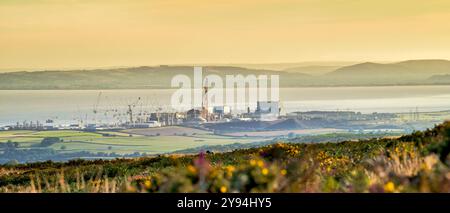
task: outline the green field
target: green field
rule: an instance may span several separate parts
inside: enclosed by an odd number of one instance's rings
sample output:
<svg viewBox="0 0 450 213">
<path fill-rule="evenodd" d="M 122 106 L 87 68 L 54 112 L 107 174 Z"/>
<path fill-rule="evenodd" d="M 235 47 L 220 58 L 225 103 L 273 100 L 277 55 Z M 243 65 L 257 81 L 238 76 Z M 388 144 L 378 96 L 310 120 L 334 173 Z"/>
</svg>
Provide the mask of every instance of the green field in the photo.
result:
<svg viewBox="0 0 450 213">
<path fill-rule="evenodd" d="M 58 137 L 64 141 L 53 145 L 49 147 L 63 152 L 77 152 L 81 151 L 114 153 L 123 154 L 137 152 L 152 154 L 171 152 L 178 150 L 208 145 L 225 145 L 235 143 L 247 143 L 261 141 L 263 139 L 214 135 L 208 132 L 192 135 L 172 135 L 150 136 L 120 132 L 109 131 L 89 132 L 70 130 L 40 131 L 33 131 L 21 130 L 17 131 L 0 131 L 0 143 L 5 143 L 9 141 L 18 142 L 20 149 L 26 149 L 37 145 L 46 137 Z"/>
</svg>

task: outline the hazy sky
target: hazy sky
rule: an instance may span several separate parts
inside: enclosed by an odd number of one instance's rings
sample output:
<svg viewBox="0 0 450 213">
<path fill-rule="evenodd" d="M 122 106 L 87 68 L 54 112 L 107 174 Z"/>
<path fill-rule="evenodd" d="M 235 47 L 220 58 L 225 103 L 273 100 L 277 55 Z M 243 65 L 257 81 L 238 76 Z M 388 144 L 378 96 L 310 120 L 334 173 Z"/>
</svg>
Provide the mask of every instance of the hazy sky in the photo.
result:
<svg viewBox="0 0 450 213">
<path fill-rule="evenodd" d="M 450 59 L 450 0 L 146 0 L 0 0 L 0 69 L 11 68 L 42 68 L 132 66 L 162 64 L 203 63 L 260 63 L 316 61 L 369 61 L 438 58 Z"/>
</svg>

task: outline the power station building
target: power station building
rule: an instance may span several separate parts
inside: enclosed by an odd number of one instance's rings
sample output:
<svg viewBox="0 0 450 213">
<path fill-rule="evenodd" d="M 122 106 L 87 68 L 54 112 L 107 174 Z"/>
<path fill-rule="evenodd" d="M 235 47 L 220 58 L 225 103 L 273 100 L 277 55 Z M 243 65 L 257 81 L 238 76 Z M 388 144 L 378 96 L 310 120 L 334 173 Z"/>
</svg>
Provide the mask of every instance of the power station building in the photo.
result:
<svg viewBox="0 0 450 213">
<path fill-rule="evenodd" d="M 262 101 L 258 101 L 256 110 L 254 114 L 254 118 L 257 120 L 266 121 L 272 121 L 277 120 L 280 115 L 280 113 L 279 102 L 271 101 L 266 101 L 260 102 Z"/>
</svg>

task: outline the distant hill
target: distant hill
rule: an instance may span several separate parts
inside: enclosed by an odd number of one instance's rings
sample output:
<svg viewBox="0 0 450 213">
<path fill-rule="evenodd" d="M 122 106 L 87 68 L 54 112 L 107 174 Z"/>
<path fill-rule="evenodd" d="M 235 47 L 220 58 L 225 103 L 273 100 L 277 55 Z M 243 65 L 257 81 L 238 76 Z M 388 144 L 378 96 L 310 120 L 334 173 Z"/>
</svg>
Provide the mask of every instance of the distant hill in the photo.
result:
<svg viewBox="0 0 450 213">
<path fill-rule="evenodd" d="M 301 69 L 306 68 L 303 70 L 309 71 L 310 69 L 308 68 L 321 67 L 333 67 L 335 68 L 328 71 L 331 71 L 340 67 L 347 66 L 359 63 L 361 62 L 349 61 L 310 61 L 308 62 L 286 63 L 274 63 L 252 64 L 220 64 L 220 66 L 226 66 L 241 67 L 251 69 L 263 69 L 281 71 L 286 71 L 290 69 L 294 70 L 298 68 Z M 219 66 L 219 64 L 213 64 L 215 65 L 210 65 L 213 66 Z M 311 74 L 313 73 L 303 72 L 302 73 Z"/>
<path fill-rule="evenodd" d="M 320 75 L 328 73 L 336 70 L 340 68 L 342 66 L 301 66 L 297 67 L 293 67 L 282 70 L 282 71 L 296 73 L 301 73 L 313 75 Z"/>
<path fill-rule="evenodd" d="M 187 66 L 159 66 L 157 67 L 143 67 L 127 68 L 109 69 L 87 70 L 59 71 L 14 72 L 8 73 L 0 73 L 0 89 L 139 89 L 162 88 L 170 88 L 171 79 L 178 74 L 183 74 L 193 78 L 193 67 Z M 250 75 L 280 75 L 285 76 L 279 80 L 283 86 L 293 86 L 300 82 L 308 80 L 309 76 L 305 74 L 298 73 L 292 74 L 285 72 L 267 70 L 249 69 L 237 67 L 215 66 L 203 67 L 203 75 L 215 74 L 222 77 L 225 82 L 225 75 L 235 75 L 240 74 L 245 76 Z"/>
<path fill-rule="evenodd" d="M 395 64 L 405 67 L 409 68 L 412 72 L 419 73 L 435 74 L 450 73 L 450 61 L 448 60 L 408 60 L 410 61 L 405 61 L 397 63 Z"/>
<path fill-rule="evenodd" d="M 334 71 L 327 74 L 328 79 L 334 79 L 335 81 L 352 83 L 359 82 L 365 84 L 427 84 L 431 83 L 427 79 L 434 75 L 450 74 L 450 61 L 446 60 L 411 60 L 401 62 L 385 64 L 368 62 L 339 68 Z"/>
<path fill-rule="evenodd" d="M 232 66 L 204 66 L 204 76 L 211 74 L 220 75 L 224 80 L 226 75 L 280 75 L 280 87 L 325 86 L 358 86 L 401 85 L 442 84 L 450 84 L 450 80 L 446 80 L 450 74 L 450 61 L 444 60 L 413 60 L 386 64 L 368 62 L 341 67 L 333 66 L 302 66 L 287 68 L 281 71 L 265 69 L 247 68 Z M 142 67 L 101 69 L 87 70 L 16 72 L 0 73 L 0 89 L 6 90 L 37 89 L 137 89 L 170 88 L 171 79 L 178 74 L 183 74 L 193 78 L 193 66 L 144 66 Z"/>
<path fill-rule="evenodd" d="M 442 84 L 450 84 L 450 74 L 445 74 L 447 75 L 434 75 L 427 79 L 427 80 L 429 83 Z"/>
<path fill-rule="evenodd" d="M 383 64 L 368 62 L 364 63 L 363 63 L 344 67 L 336 69 L 336 70 L 330 73 L 330 75 L 354 75 L 352 76 L 361 75 L 389 75 L 396 74 L 407 73 L 409 69 L 400 65 L 396 64 Z"/>
<path fill-rule="evenodd" d="M 429 75 L 449 73 L 450 75 L 450 61 L 446 60 L 410 60 L 396 63 L 384 64 L 367 62 L 339 68 L 329 74 L 334 75 L 367 75 L 371 76 L 378 75 L 409 75 L 414 74 L 425 75 Z"/>
</svg>

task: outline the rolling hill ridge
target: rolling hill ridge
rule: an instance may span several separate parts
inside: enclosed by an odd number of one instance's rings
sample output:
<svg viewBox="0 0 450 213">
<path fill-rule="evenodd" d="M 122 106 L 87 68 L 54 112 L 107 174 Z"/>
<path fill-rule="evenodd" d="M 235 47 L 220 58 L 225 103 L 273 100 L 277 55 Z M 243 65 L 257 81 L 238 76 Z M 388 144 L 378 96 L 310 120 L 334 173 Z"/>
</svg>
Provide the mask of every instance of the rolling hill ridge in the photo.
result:
<svg viewBox="0 0 450 213">
<path fill-rule="evenodd" d="M 417 85 L 450 84 L 450 80 L 446 80 L 450 74 L 450 60 L 411 60 L 387 64 L 368 62 L 341 67 L 325 66 L 315 66 L 293 67 L 280 71 L 264 69 L 254 69 L 230 66 L 208 66 L 204 67 L 203 75 L 215 74 L 221 76 L 224 80 L 226 75 L 280 75 L 280 87 L 327 86 L 367 86 L 390 85 Z M 141 67 L 85 70 L 59 71 L 16 72 L 0 73 L 0 89 L 6 90 L 37 89 L 137 89 L 170 88 L 171 79 L 178 74 L 183 74 L 193 78 L 193 66 L 143 66 Z"/>
</svg>

